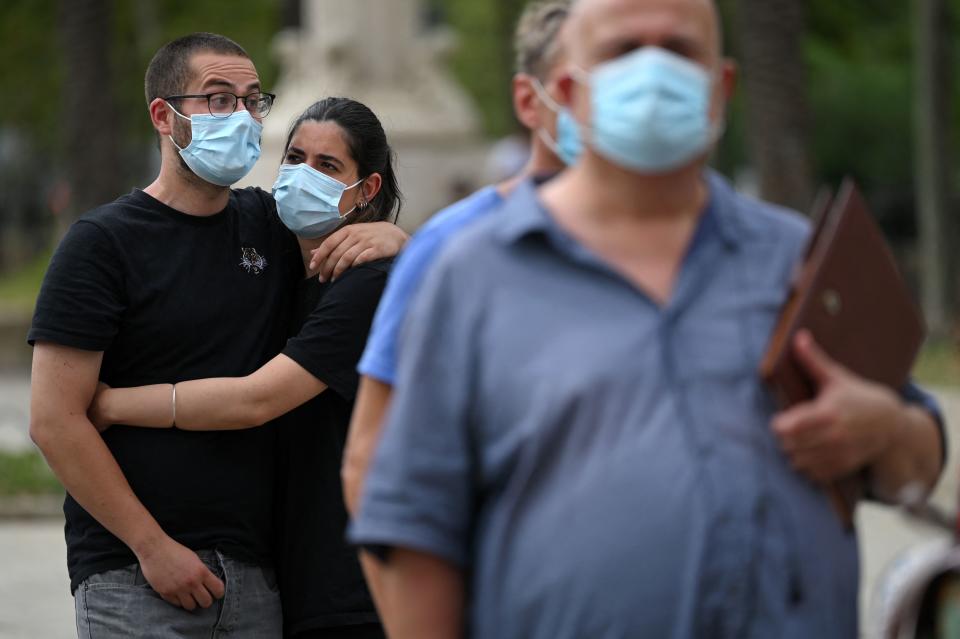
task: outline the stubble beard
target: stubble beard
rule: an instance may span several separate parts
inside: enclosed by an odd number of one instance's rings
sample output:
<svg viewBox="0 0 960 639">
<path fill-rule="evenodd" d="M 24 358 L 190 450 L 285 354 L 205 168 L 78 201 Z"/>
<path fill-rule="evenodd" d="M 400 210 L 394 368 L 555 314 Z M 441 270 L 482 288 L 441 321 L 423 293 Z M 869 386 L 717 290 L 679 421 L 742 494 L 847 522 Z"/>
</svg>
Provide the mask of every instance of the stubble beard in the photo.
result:
<svg viewBox="0 0 960 639">
<path fill-rule="evenodd" d="M 174 148 L 177 161 L 176 171 L 178 176 L 191 187 L 211 193 L 218 193 L 227 187 L 213 184 L 199 177 L 185 162 L 178 149 Z M 178 117 L 174 119 L 172 137 L 176 145 L 183 149 L 187 148 L 192 140 L 192 129 L 190 124 Z"/>
</svg>

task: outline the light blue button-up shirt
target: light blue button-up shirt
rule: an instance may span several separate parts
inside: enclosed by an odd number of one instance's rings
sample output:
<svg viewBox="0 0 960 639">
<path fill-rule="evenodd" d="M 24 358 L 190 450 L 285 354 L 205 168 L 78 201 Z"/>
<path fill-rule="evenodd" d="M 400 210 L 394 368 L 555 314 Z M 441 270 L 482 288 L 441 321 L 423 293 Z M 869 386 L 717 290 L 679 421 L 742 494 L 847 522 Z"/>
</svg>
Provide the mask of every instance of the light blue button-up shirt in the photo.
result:
<svg viewBox="0 0 960 639">
<path fill-rule="evenodd" d="M 858 556 L 855 536 L 842 528 L 824 493 L 792 470 L 769 427 L 776 408 L 756 372 L 808 234 L 808 222 L 798 215 L 736 194 L 721 177 L 708 173 L 710 197 L 668 305 L 660 306 L 558 227 L 540 203 L 532 183 L 522 184 L 500 209 L 453 240 L 431 270 L 405 324 L 394 402 L 350 537 L 356 543 L 407 547 L 431 553 L 462 566 L 468 579 L 470 636 L 495 639 L 688 637 L 804 639 L 857 636 Z"/>
<path fill-rule="evenodd" d="M 415 293 L 419 288 L 426 273 L 440 251 L 452 237 L 499 206 L 503 200 L 494 186 L 487 186 L 442 210 L 432 217 L 410 240 L 393 267 L 375 316 L 363 355 L 358 365 L 359 373 L 390 385 L 395 383 L 397 364 L 397 344 L 403 323 Z"/>
</svg>

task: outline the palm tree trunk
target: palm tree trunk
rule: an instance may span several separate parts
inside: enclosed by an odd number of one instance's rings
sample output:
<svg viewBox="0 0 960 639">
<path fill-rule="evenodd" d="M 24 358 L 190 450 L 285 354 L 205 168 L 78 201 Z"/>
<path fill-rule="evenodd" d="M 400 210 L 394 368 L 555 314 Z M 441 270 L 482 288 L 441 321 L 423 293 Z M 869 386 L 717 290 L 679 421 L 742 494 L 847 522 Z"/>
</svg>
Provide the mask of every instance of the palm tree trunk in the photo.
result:
<svg viewBox="0 0 960 639">
<path fill-rule="evenodd" d="M 113 4 L 109 0 L 60 0 L 60 32 L 65 65 L 64 97 L 65 163 L 72 198 L 68 219 L 59 220 L 61 232 L 79 214 L 95 206 L 112 200 L 121 194 L 121 166 L 119 150 L 119 120 L 113 92 L 114 85 L 110 62 L 110 47 L 112 39 Z"/>
<path fill-rule="evenodd" d="M 752 162 L 759 174 L 760 194 L 764 199 L 804 211 L 811 205 L 813 192 L 810 159 L 808 146 L 810 119 L 807 97 L 806 68 L 803 52 L 804 15 L 803 0 L 739 0 L 737 8 L 748 121 L 748 146 Z"/>
<path fill-rule="evenodd" d="M 921 262 L 921 300 L 931 334 L 947 333 L 951 309 L 956 309 L 956 292 L 951 283 L 951 258 L 948 244 L 953 230 L 948 212 L 949 192 L 949 166 L 950 76 L 948 44 L 950 36 L 947 30 L 947 3 L 943 0 L 917 0 L 914 4 L 915 89 L 914 93 L 915 169 L 915 188 L 919 235 L 919 251 Z"/>
</svg>

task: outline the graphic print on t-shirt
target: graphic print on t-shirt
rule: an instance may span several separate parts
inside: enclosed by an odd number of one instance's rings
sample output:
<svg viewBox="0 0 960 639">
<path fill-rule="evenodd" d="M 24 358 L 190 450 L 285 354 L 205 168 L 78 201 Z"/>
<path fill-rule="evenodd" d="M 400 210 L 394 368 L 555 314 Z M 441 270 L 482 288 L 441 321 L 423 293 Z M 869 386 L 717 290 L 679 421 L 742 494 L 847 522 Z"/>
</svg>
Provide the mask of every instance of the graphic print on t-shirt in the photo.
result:
<svg viewBox="0 0 960 639">
<path fill-rule="evenodd" d="M 267 260 L 256 252 L 256 248 L 250 248 L 242 247 L 242 256 L 240 264 L 247 272 L 258 276 L 267 267 Z"/>
</svg>

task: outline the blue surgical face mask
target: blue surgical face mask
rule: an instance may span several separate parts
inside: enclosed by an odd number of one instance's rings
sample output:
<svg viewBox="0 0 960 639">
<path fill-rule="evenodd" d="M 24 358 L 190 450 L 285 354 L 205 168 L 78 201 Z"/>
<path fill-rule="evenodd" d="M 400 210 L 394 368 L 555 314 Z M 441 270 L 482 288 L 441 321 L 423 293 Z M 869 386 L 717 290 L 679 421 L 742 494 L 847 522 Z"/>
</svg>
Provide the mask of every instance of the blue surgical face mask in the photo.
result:
<svg viewBox="0 0 960 639">
<path fill-rule="evenodd" d="M 287 228 L 298 236 L 307 239 L 315 239 L 332 231 L 340 224 L 341 220 L 352 212 L 356 206 L 342 215 L 339 211 L 340 202 L 345 191 L 352 189 L 363 182 L 362 180 L 348 186 L 304 163 L 294 165 L 288 164 L 281 165 L 277 179 L 273 187 L 273 196 L 276 202 L 280 219 Z"/>
<path fill-rule="evenodd" d="M 568 166 L 576 162 L 582 151 L 582 144 L 580 139 L 579 130 L 569 110 L 557 103 L 548 93 L 538 78 L 533 78 L 532 85 L 543 104 L 557 115 L 556 129 L 557 133 L 556 139 L 543 127 L 538 128 L 536 133 L 552 152 L 556 155 Z"/>
<path fill-rule="evenodd" d="M 632 171 L 652 174 L 663 173 L 683 167 L 707 151 L 719 136 L 720 127 L 711 124 L 709 112 L 713 77 L 705 68 L 669 51 L 654 47 L 645 47 L 597 66 L 583 80 L 589 85 L 591 93 L 591 123 L 588 142 L 596 152 L 611 162 Z"/>
<path fill-rule="evenodd" d="M 192 140 L 186 148 L 180 148 L 170 135 L 170 140 L 179 151 L 181 157 L 189 168 L 200 178 L 210 183 L 221 186 L 230 186 L 248 174 L 260 156 L 260 143 L 262 124 L 256 120 L 245 110 L 237 111 L 226 117 L 218 117 L 208 114 L 195 114 L 188 117 L 173 109 L 175 115 L 191 121 Z"/>
</svg>

